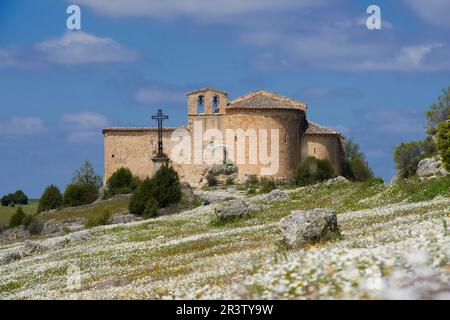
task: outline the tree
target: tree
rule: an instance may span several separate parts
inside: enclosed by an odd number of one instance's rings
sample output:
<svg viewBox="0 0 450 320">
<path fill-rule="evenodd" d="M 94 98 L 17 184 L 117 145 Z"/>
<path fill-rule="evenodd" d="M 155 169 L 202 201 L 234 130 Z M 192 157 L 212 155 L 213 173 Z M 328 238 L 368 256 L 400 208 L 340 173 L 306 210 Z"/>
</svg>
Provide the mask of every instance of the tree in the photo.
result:
<svg viewBox="0 0 450 320">
<path fill-rule="evenodd" d="M 163 208 L 180 201 L 182 196 L 181 187 L 178 174 L 171 166 L 163 165 L 155 174 L 152 179 L 153 185 L 153 195 L 156 200 L 161 208 Z"/>
<path fill-rule="evenodd" d="M 331 178 L 334 176 L 334 172 L 333 168 L 331 164 L 328 159 L 323 159 L 319 160 L 314 157 L 309 157 L 300 164 L 296 171 L 295 176 L 296 184 L 303 186 L 312 184 L 317 182 L 326 180 Z"/>
<path fill-rule="evenodd" d="M 82 166 L 78 169 L 75 172 L 72 179 L 72 183 L 75 184 L 88 185 L 92 185 L 99 189 L 102 187 L 103 181 L 102 183 L 102 178 L 98 175 L 96 175 L 93 168 L 92 163 L 86 160 Z"/>
<path fill-rule="evenodd" d="M 63 198 L 61 193 L 58 187 L 54 185 L 51 185 L 46 188 L 39 201 L 38 208 L 38 213 L 49 210 L 55 209 L 61 207 L 61 206 L 63 202 Z"/>
<path fill-rule="evenodd" d="M 360 146 L 351 138 L 346 140 L 344 145 L 345 157 L 342 170 L 342 175 L 347 178 L 351 180 L 360 181 L 366 181 L 370 179 L 374 176 L 373 172 L 368 165 L 364 155 L 360 150 Z"/>
<path fill-rule="evenodd" d="M 141 215 L 143 214 L 146 208 L 148 202 L 152 199 L 156 202 L 153 195 L 154 190 L 153 189 L 153 181 L 147 178 L 143 181 L 135 191 L 130 199 L 129 206 L 129 211 L 134 214 Z"/>
<path fill-rule="evenodd" d="M 11 202 L 11 200 L 9 196 L 7 195 L 5 195 L 1 198 L 0 203 L 1 201 L 1 206 L 9 206 L 9 205 Z"/>
<path fill-rule="evenodd" d="M 71 207 L 79 206 L 92 203 L 98 199 L 99 195 L 98 189 L 94 185 L 90 184 L 76 184 L 72 183 L 67 186 L 63 198 L 63 202 L 64 206 Z"/>
<path fill-rule="evenodd" d="M 426 130 L 429 135 L 435 135 L 437 131 L 437 127 L 440 123 L 444 122 L 449 119 L 450 111 L 450 86 L 446 88 L 448 89 L 444 89 L 442 95 L 438 99 L 429 109 L 426 113 Z"/>
<path fill-rule="evenodd" d="M 423 147 L 421 141 L 412 141 L 414 142 L 402 143 L 394 149 L 394 159 L 396 166 L 398 172 L 401 177 L 407 178 L 416 174 L 417 167 L 419 162 L 423 159 Z"/>
<path fill-rule="evenodd" d="M 106 198 L 108 198 L 118 194 L 129 194 L 134 192 L 137 188 L 140 183 L 139 179 L 133 176 L 129 168 L 121 167 L 111 175 L 107 182 L 107 189 Z"/>
<path fill-rule="evenodd" d="M 450 171 L 450 120 L 447 120 L 447 121 L 440 124 L 437 129 L 437 146 L 439 150 L 442 160 L 443 164 L 447 171 Z"/>
<path fill-rule="evenodd" d="M 29 200 L 28 198 L 22 190 L 17 190 L 14 194 L 14 202 L 17 204 L 23 205 L 27 205 Z"/>
<path fill-rule="evenodd" d="M 22 207 L 19 206 L 16 211 L 14 215 L 11 217 L 9 225 L 10 228 L 18 227 L 18 226 L 22 225 L 24 218 L 25 220 L 26 215 L 23 210 Z"/>
</svg>

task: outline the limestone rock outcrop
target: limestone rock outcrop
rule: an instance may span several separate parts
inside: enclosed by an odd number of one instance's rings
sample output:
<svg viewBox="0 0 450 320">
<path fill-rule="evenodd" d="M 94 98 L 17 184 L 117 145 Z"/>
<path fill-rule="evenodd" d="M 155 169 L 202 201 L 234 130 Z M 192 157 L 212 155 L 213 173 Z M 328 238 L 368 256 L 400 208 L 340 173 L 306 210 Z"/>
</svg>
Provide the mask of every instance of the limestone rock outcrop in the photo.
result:
<svg viewBox="0 0 450 320">
<path fill-rule="evenodd" d="M 235 217 L 239 217 L 247 215 L 250 211 L 248 205 L 241 199 L 236 199 L 234 200 L 228 201 L 223 203 L 219 205 L 215 208 L 215 214 L 217 218 L 222 219 L 227 219 Z"/>
<path fill-rule="evenodd" d="M 285 243 L 289 249 L 301 248 L 307 245 L 336 238 L 340 236 L 336 213 L 328 209 L 319 209 L 321 208 L 308 211 L 302 211 L 300 210 L 292 211 L 290 215 L 284 218 L 280 222 L 280 226 L 283 238 Z"/>
<path fill-rule="evenodd" d="M 436 157 L 431 157 L 433 158 L 426 158 L 421 160 L 418 165 L 416 173 L 418 177 L 423 178 L 428 178 L 438 176 L 446 175 L 447 173 L 446 169 L 442 166 L 442 161 Z"/>
</svg>

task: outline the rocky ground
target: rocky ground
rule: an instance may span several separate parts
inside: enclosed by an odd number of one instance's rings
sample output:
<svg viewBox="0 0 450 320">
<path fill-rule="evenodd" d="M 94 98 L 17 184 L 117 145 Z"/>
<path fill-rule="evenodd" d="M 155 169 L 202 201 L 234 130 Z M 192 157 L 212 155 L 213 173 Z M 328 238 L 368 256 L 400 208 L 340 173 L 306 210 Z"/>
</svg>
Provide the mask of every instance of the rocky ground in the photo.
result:
<svg viewBox="0 0 450 320">
<path fill-rule="evenodd" d="M 259 298 L 296 299 L 421 299 L 450 299 L 450 209 L 449 181 L 442 178 L 439 183 L 419 182 L 413 186 L 408 184 L 388 187 L 375 183 L 358 184 L 338 182 L 250 197 L 225 195 L 219 190 L 220 198 L 210 205 L 149 220 L 102 226 L 49 238 L 40 238 L 0 245 L 0 297 L 4 299 L 133 299 L 216 298 L 247 299 Z M 340 236 L 290 250 L 284 243 L 282 221 L 294 210 L 306 211 L 322 207 L 336 213 Z M 235 217 L 225 220 L 218 218 L 226 203 L 239 201 L 233 205 Z"/>
</svg>

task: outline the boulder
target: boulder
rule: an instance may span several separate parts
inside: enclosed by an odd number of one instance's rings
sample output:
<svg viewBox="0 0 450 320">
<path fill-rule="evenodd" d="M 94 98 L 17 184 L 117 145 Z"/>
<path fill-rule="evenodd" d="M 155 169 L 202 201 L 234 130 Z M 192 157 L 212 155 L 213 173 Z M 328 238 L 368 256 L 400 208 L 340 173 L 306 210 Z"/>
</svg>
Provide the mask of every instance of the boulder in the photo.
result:
<svg viewBox="0 0 450 320">
<path fill-rule="evenodd" d="M 284 218 L 280 222 L 280 226 L 283 238 L 288 248 L 300 248 L 317 242 L 334 239 L 340 236 L 336 213 L 328 209 L 315 209 L 308 211 L 302 211 L 300 210 L 292 211 L 290 215 Z"/>
<path fill-rule="evenodd" d="M 248 205 L 249 212 L 250 211 L 257 211 L 262 210 L 268 207 L 268 205 L 258 204 L 252 204 Z"/>
<path fill-rule="evenodd" d="M 42 253 L 48 250 L 48 247 L 44 246 L 44 245 L 34 241 L 28 240 L 24 240 L 24 245 L 20 253 L 22 257 L 32 256 L 33 255 Z"/>
<path fill-rule="evenodd" d="M 108 222 L 111 224 L 124 224 L 128 223 L 142 220 L 142 218 L 136 215 L 132 214 L 122 213 L 118 213 L 120 214 L 116 214 L 111 217 Z"/>
<path fill-rule="evenodd" d="M 279 189 L 275 189 L 271 191 L 271 192 L 261 196 L 260 197 L 259 199 L 268 203 L 270 203 L 280 201 L 286 201 L 290 199 L 288 193 L 285 191 Z"/>
<path fill-rule="evenodd" d="M 52 236 L 63 235 L 69 232 L 73 232 L 78 231 L 84 229 L 84 227 L 86 220 L 85 218 L 76 218 L 72 219 L 60 221 L 52 219 L 47 221 L 44 225 L 41 232 L 41 236 Z"/>
<path fill-rule="evenodd" d="M 346 178 L 342 176 L 338 176 L 338 177 L 331 179 L 327 180 L 325 183 L 325 184 L 327 187 L 330 186 L 337 184 L 343 183 L 347 183 L 349 182 Z"/>
<path fill-rule="evenodd" d="M 417 170 L 416 173 L 418 177 L 423 178 L 438 176 L 446 175 L 448 173 L 447 172 L 441 163 L 443 162 L 436 157 L 431 157 L 433 158 L 426 158 L 421 160 L 418 164 Z"/>
<path fill-rule="evenodd" d="M 185 196 L 189 202 L 193 202 L 195 200 L 195 196 L 193 191 L 192 188 L 189 183 L 185 182 L 184 182 L 182 183 L 181 184 L 181 190 L 182 192 Z"/>
<path fill-rule="evenodd" d="M 1 256 L 0 257 L 0 265 L 3 265 L 11 262 L 17 260 L 19 260 L 21 257 L 18 249 L 14 249 L 14 250 L 5 253 Z"/>
<path fill-rule="evenodd" d="M 215 214 L 218 218 L 222 219 L 226 219 L 235 217 L 239 217 L 247 215 L 249 213 L 249 209 L 247 204 L 241 199 L 235 199 L 237 200 L 233 200 L 225 202 L 219 205 L 215 208 Z"/>
<path fill-rule="evenodd" d="M 18 241 L 23 240 L 30 237 L 30 232 L 23 226 L 18 226 L 18 227 L 7 229 L 0 234 L 0 243 L 6 243 Z"/>
</svg>

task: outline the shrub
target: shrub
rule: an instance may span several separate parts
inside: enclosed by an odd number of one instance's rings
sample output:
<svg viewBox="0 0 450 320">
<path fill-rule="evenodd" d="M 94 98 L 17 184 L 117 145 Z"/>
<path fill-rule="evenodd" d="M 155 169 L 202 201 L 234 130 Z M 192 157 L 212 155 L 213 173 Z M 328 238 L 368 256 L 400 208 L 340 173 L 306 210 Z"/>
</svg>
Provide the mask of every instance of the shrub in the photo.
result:
<svg viewBox="0 0 450 320">
<path fill-rule="evenodd" d="M 360 150 L 360 146 L 356 143 L 350 138 L 345 142 L 344 149 L 345 153 L 345 157 L 342 168 L 342 175 L 348 179 L 356 181 L 366 181 L 374 176 L 372 171 L 369 167 L 364 155 Z"/>
<path fill-rule="evenodd" d="M 103 225 L 107 225 L 109 222 L 109 220 L 111 215 L 109 210 L 108 209 L 104 209 L 99 216 L 95 217 L 91 217 L 90 220 L 89 218 L 85 225 L 86 228 L 91 228 L 97 226 Z"/>
<path fill-rule="evenodd" d="M 87 161 L 85 161 L 83 165 L 77 170 L 75 172 L 72 179 L 72 184 L 91 185 L 95 186 L 98 189 L 100 189 L 102 185 L 102 178 L 98 175 L 95 174 L 93 167 L 91 162 Z"/>
<path fill-rule="evenodd" d="M 163 165 L 156 173 L 153 178 L 144 180 L 135 191 L 130 199 L 129 208 L 130 212 L 135 214 L 142 215 L 147 210 L 147 214 L 154 214 L 151 203 L 154 199 L 160 209 L 170 205 L 178 203 L 182 197 L 181 185 L 180 185 L 178 173 L 171 167 Z"/>
<path fill-rule="evenodd" d="M 438 126 L 437 135 L 437 146 L 441 155 L 442 160 L 443 164 L 447 171 L 450 171 L 450 120 L 447 121 L 442 123 Z"/>
<path fill-rule="evenodd" d="M 181 199 L 182 194 L 181 189 L 178 173 L 171 167 L 164 165 L 157 171 L 152 179 L 153 185 L 153 196 L 158 201 L 159 207 L 163 208 L 175 203 L 178 203 Z"/>
<path fill-rule="evenodd" d="M 268 193 L 275 189 L 276 188 L 275 183 L 273 180 L 266 177 L 262 177 L 260 180 L 259 185 L 259 191 L 262 193 Z"/>
<path fill-rule="evenodd" d="M 255 186 L 257 185 L 259 181 L 257 176 L 255 175 L 249 175 L 246 184 L 247 182 L 247 186 Z"/>
<path fill-rule="evenodd" d="M 22 225 L 24 218 L 25 220 L 26 215 L 23 210 L 22 207 L 19 206 L 16 211 L 10 219 L 9 226 L 11 228 L 17 227 L 21 225 Z"/>
<path fill-rule="evenodd" d="M 152 218 L 157 216 L 158 214 L 158 205 L 157 201 L 153 198 L 150 198 L 145 205 L 145 208 L 142 215 L 143 215 L 144 218 Z"/>
<path fill-rule="evenodd" d="M 207 185 L 210 186 L 216 186 L 218 183 L 217 177 L 214 175 L 210 173 L 208 173 L 208 175 L 206 177 Z"/>
<path fill-rule="evenodd" d="M 130 199 L 129 206 L 129 211 L 134 214 L 141 215 L 145 212 L 146 206 L 150 199 L 154 199 L 153 194 L 153 185 L 152 180 L 146 178 L 139 186 L 135 191 Z"/>
<path fill-rule="evenodd" d="M 1 199 L 0 202 L 2 207 L 3 206 L 8 206 L 10 204 L 11 200 L 9 196 L 8 195 L 4 195 Z"/>
<path fill-rule="evenodd" d="M 98 199 L 99 193 L 97 187 L 93 185 L 89 184 L 69 184 L 66 188 L 63 198 L 63 202 L 64 206 L 70 207 L 74 207 L 92 203 Z"/>
<path fill-rule="evenodd" d="M 434 104 L 430 107 L 426 113 L 426 130 L 429 135 L 436 135 L 439 125 L 449 119 L 450 111 L 450 107 L 449 103 L 450 99 L 450 87 L 443 90 L 443 93 Z"/>
<path fill-rule="evenodd" d="M 127 168 L 123 167 L 113 173 L 107 182 L 107 187 L 106 198 L 109 198 L 115 195 L 120 194 L 129 194 L 134 192 L 137 188 L 140 182 L 138 178 L 133 176 L 131 171 Z"/>
<path fill-rule="evenodd" d="M 295 180 L 297 185 L 303 186 L 326 180 L 332 178 L 334 175 L 334 171 L 332 166 L 330 162 L 326 159 L 319 160 L 314 157 L 308 157 L 297 169 L 295 175 Z"/>
<path fill-rule="evenodd" d="M 49 210 L 54 209 L 61 207 L 63 198 L 59 188 L 54 185 L 51 185 L 46 188 L 39 201 L 38 208 L 38 213 Z"/>
<path fill-rule="evenodd" d="M 28 198 L 22 190 L 18 190 L 14 193 L 13 197 L 13 201 L 17 204 L 23 205 L 27 205 L 29 200 Z"/>
<path fill-rule="evenodd" d="M 247 191 L 247 195 L 252 196 L 250 195 L 255 195 L 256 193 L 256 189 L 254 187 L 250 187 Z"/>
<path fill-rule="evenodd" d="M 226 186 L 229 186 L 234 185 L 234 178 L 230 176 L 231 177 L 227 177 L 225 182 Z"/>
<path fill-rule="evenodd" d="M 402 178 L 407 178 L 416 174 L 417 167 L 419 162 L 424 158 L 424 150 L 422 141 L 412 141 L 414 142 L 402 143 L 398 146 L 394 148 L 394 159 L 397 170 L 399 174 Z"/>
</svg>

